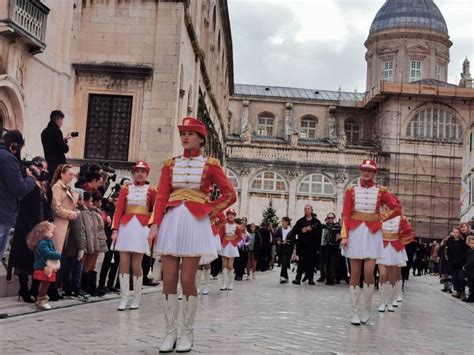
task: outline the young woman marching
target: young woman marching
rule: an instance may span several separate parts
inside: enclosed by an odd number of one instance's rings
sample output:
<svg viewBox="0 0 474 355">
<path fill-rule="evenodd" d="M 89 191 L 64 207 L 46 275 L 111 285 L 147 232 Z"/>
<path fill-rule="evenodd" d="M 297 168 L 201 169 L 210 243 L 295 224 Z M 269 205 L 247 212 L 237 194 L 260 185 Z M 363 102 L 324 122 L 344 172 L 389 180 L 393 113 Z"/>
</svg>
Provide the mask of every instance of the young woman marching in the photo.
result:
<svg viewBox="0 0 474 355">
<path fill-rule="evenodd" d="M 239 257 L 238 244 L 242 239 L 242 231 L 239 225 L 235 222 L 236 212 L 234 209 L 229 209 L 226 213 L 227 219 L 227 223 L 220 228 L 219 232 L 221 240 L 222 248 L 219 252 L 222 258 L 223 266 L 221 291 L 228 290 L 233 290 L 234 274 L 234 268 L 233 266 L 235 257 Z"/>
<path fill-rule="evenodd" d="M 194 118 L 186 117 L 178 127 L 184 152 L 182 156 L 165 161 L 162 170 L 153 214 L 150 220 L 151 226 L 148 240 L 152 245 L 158 234 L 158 240 L 155 246 L 155 252 L 161 256 L 163 273 L 163 298 L 166 328 L 166 335 L 159 352 L 170 352 L 176 347 L 176 352 L 186 352 L 192 350 L 194 321 L 197 305 L 197 293 L 195 277 L 201 256 L 215 258 L 217 254 L 210 218 L 231 205 L 236 201 L 236 193 L 217 159 L 202 156 L 201 147 L 205 145 L 207 133 L 204 123 Z M 181 262 L 181 284 L 183 289 L 181 337 L 177 339 L 177 321 L 178 307 L 177 288 L 180 264 Z M 212 201 L 205 200 L 212 184 L 216 184 L 220 192 L 220 197 Z"/>
<path fill-rule="evenodd" d="M 200 266 L 196 274 L 196 287 L 198 288 L 198 292 L 203 295 L 207 295 L 210 289 L 209 282 L 211 274 L 211 259 L 207 257 L 201 257 Z M 223 212 L 219 212 L 215 217 L 211 219 L 211 225 L 217 252 L 219 252 L 222 248 L 219 231 L 222 226 L 226 224 L 226 217 Z M 201 272 L 203 273 L 204 277 L 204 284 L 201 290 L 200 288 Z M 202 267 L 202 271 L 200 270 Z"/>
<path fill-rule="evenodd" d="M 381 303 L 378 310 L 380 312 L 394 312 L 394 306 L 397 306 L 398 287 L 397 280 L 400 266 L 406 263 L 407 257 L 404 246 L 414 240 L 414 233 L 412 228 L 406 217 L 402 216 L 396 216 L 384 222 L 382 227 L 384 250 L 381 258 L 376 261 L 379 268 L 380 276 L 380 292 Z"/>
<path fill-rule="evenodd" d="M 378 185 L 374 180 L 378 169 L 375 160 L 365 160 L 360 166 L 360 177 L 357 182 L 346 190 L 343 206 L 341 240 L 342 254 L 350 260 L 351 272 L 349 289 L 352 308 L 351 324 L 356 325 L 368 322 L 370 318 L 372 301 L 374 290 L 374 272 L 376 260 L 382 257 L 383 249 L 382 228 L 382 222 L 400 214 L 400 205 L 394 196 L 390 193 L 386 187 Z M 364 300 L 360 302 L 360 280 L 362 265 L 364 263 Z M 384 205 L 388 209 L 382 214 L 381 210 Z"/>
<path fill-rule="evenodd" d="M 151 210 L 155 201 L 156 195 L 156 189 L 147 184 L 147 178 L 150 171 L 149 165 L 144 161 L 139 161 L 132 169 L 134 180 L 133 184 L 126 185 L 121 188 L 115 211 L 112 225 L 113 231 L 111 239 L 115 245 L 115 250 L 120 252 L 120 260 L 119 273 L 121 300 L 117 310 L 122 311 L 126 310 L 128 301 L 129 287 L 130 278 L 129 271 L 131 265 L 133 272 L 133 299 L 130 305 L 131 310 L 138 309 L 141 297 L 143 277 L 142 264 L 143 254 L 150 250 L 148 239 L 149 230 L 148 226 Z"/>
</svg>

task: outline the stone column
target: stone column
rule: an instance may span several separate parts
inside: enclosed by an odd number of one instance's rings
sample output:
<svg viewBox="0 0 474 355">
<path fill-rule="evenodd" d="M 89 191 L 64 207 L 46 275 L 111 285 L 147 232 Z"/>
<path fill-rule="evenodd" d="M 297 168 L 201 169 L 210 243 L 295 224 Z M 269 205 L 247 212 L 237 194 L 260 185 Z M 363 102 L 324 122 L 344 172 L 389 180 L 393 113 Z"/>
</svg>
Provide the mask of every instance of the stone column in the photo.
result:
<svg viewBox="0 0 474 355">
<path fill-rule="evenodd" d="M 241 177 L 241 182 L 240 201 L 240 205 L 239 216 L 245 216 L 250 219 L 248 208 L 249 204 L 249 181 L 250 169 L 248 168 L 241 168 L 239 172 Z"/>
<path fill-rule="evenodd" d="M 336 210 L 335 208 L 337 218 L 340 218 L 342 212 L 343 204 L 345 189 L 344 190 L 346 179 L 347 181 L 347 177 L 345 173 L 337 173 L 335 178 L 336 182 Z"/>
<path fill-rule="evenodd" d="M 293 104 L 289 102 L 285 104 L 285 137 L 287 138 L 294 133 L 295 133 L 293 122 Z"/>
<path fill-rule="evenodd" d="M 249 124 L 249 101 L 247 100 L 243 100 L 242 103 L 243 108 L 242 109 L 242 115 L 240 131 L 243 135 Z"/>
<path fill-rule="evenodd" d="M 287 175 L 289 179 L 288 201 L 287 208 L 287 215 L 292 219 L 296 218 L 296 197 L 297 193 L 298 173 L 295 171 L 291 170 L 289 171 L 288 171 Z"/>
<path fill-rule="evenodd" d="M 336 143 L 338 139 L 337 130 L 337 126 L 336 117 L 335 115 L 337 111 L 336 106 L 329 106 L 328 111 L 328 129 L 327 136 L 329 140 L 329 142 L 334 143 Z"/>
</svg>

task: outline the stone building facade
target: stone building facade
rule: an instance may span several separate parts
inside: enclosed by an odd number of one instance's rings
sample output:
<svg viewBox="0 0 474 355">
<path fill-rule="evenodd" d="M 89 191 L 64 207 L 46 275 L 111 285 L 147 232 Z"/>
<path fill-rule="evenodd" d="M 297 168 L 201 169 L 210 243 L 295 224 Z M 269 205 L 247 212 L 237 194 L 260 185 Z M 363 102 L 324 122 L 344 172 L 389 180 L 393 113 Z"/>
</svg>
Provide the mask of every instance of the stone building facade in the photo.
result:
<svg viewBox="0 0 474 355">
<path fill-rule="evenodd" d="M 239 200 L 236 205 L 242 215 L 248 215 L 253 222 L 260 222 L 262 213 L 271 199 L 280 217 L 287 215 L 294 219 L 302 215 L 304 205 L 311 204 L 322 220 L 329 211 L 341 213 L 344 189 L 358 176 L 358 166 L 364 158 L 374 158 L 380 166 L 379 182 L 387 185 L 399 198 L 419 237 L 440 238 L 459 222 L 462 155 L 462 144 L 465 132 L 472 122 L 474 92 L 471 81 L 465 80 L 458 85 L 446 83 L 451 43 L 444 18 L 432 0 L 387 0 L 375 17 L 366 40 L 367 90 L 365 94 L 306 89 L 235 84 L 235 92 L 230 103 L 230 133 L 227 148 L 228 173 L 239 192 Z"/>
<path fill-rule="evenodd" d="M 210 154 L 223 158 L 229 97 L 233 90 L 232 44 L 227 4 L 226 0 L 181 1 L 159 0 L 46 0 L 42 1 L 6 0 L 0 3 L 0 100 L 1 126 L 8 128 L 18 128 L 24 132 L 27 142 L 25 151 L 31 155 L 43 154 L 39 134 L 47 124 L 50 111 L 60 108 L 66 115 L 63 132 L 78 131 L 79 137 L 71 141 L 68 157 L 79 163 L 86 161 L 111 161 L 113 165 L 125 169 L 138 159 L 146 159 L 152 166 L 152 181 L 157 179 L 162 160 L 181 151 L 176 125 L 186 115 L 196 115 L 206 123 L 210 132 Z"/>
</svg>

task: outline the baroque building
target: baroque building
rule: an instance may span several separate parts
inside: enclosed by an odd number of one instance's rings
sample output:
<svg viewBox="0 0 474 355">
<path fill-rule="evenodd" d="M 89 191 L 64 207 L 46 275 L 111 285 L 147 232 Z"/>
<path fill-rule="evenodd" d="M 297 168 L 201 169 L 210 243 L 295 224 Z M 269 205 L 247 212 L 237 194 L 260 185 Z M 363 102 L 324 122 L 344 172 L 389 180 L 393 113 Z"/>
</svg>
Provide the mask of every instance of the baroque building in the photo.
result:
<svg viewBox="0 0 474 355">
<path fill-rule="evenodd" d="M 260 223 L 262 212 L 271 200 L 280 217 L 287 215 L 294 219 L 302 215 L 304 205 L 311 204 L 322 220 L 329 211 L 341 213 L 344 189 L 359 176 L 358 167 L 363 158 L 374 158 L 380 166 L 379 182 L 387 185 L 399 198 L 419 237 L 440 238 L 459 222 L 461 174 L 464 136 L 472 121 L 474 92 L 468 69 L 464 68 L 464 79 L 457 85 L 447 83 L 450 41 L 447 25 L 439 9 L 432 0 L 387 0 L 373 19 L 366 42 L 367 86 L 365 94 L 323 90 L 236 84 L 230 105 L 227 163 L 228 173 L 239 193 L 239 199 L 235 207 L 254 222 Z"/>
<path fill-rule="evenodd" d="M 78 131 L 80 137 L 70 141 L 69 159 L 78 164 L 89 161 L 109 161 L 125 173 L 135 160 L 146 159 L 152 166 L 151 182 L 156 183 L 162 160 L 181 151 L 176 125 L 185 115 L 194 115 L 206 122 L 209 132 L 209 153 L 223 159 L 229 98 L 233 90 L 233 64 L 231 32 L 226 0 L 60 0 L 5 0 L 0 3 L 0 125 L 5 128 L 23 130 L 27 143 L 24 151 L 31 155 L 43 155 L 39 134 L 47 124 L 51 110 L 60 109 L 66 114 L 63 132 Z"/>
</svg>

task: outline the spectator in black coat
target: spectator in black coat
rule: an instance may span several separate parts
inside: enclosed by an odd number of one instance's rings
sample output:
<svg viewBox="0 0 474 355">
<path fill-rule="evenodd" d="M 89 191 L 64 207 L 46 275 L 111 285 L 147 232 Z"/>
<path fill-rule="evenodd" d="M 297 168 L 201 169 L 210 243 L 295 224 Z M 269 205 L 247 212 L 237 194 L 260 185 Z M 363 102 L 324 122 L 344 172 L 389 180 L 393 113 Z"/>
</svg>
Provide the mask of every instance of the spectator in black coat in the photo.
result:
<svg viewBox="0 0 474 355">
<path fill-rule="evenodd" d="M 452 237 L 449 238 L 447 242 L 447 254 L 452 263 L 452 275 L 454 287 L 456 293 L 452 296 L 460 299 L 464 298 L 465 294 L 465 284 L 463 271 L 463 267 L 466 261 L 468 248 L 465 240 L 462 237 L 460 228 L 454 228 L 452 233 Z"/>
<path fill-rule="evenodd" d="M 467 237 L 466 243 L 469 248 L 467 255 L 466 262 L 464 266 L 463 265 L 464 276 L 468 279 L 468 283 L 470 291 L 469 296 L 462 299 L 463 301 L 472 303 L 474 300 L 474 236 L 471 235 Z"/>
<path fill-rule="evenodd" d="M 14 274 L 18 277 L 20 289 L 17 295 L 22 298 L 24 302 L 31 303 L 35 303 L 32 297 L 36 298 L 38 291 L 39 284 L 38 280 L 32 280 L 31 289 L 28 288 L 29 276 L 33 275 L 34 254 L 28 247 L 26 243 L 27 236 L 36 225 L 46 219 L 46 207 L 47 203 L 46 196 L 46 178 L 44 174 L 40 174 L 37 182 L 33 190 L 24 197 L 21 201 L 11 245 L 11 249 L 9 258 L 7 280 L 11 280 L 11 273 L 14 268 Z M 40 173 L 46 171 L 47 165 L 43 157 L 35 157 L 32 161 L 39 165 L 42 164 L 42 168 L 37 167 Z"/>
<path fill-rule="evenodd" d="M 41 139 L 45 158 L 48 164 L 49 171 L 54 173 L 57 167 L 62 164 L 66 164 L 66 159 L 65 154 L 69 152 L 68 140 L 72 138 L 72 134 L 70 133 L 64 138 L 61 129 L 65 115 L 59 110 L 51 111 L 50 117 L 50 121 L 45 129 L 41 132 Z"/>
<path fill-rule="evenodd" d="M 26 177 L 23 176 L 20 163 L 21 157 L 21 150 L 25 143 L 21 132 L 16 130 L 6 132 L 0 142 L 0 236 L 0 261 L 2 261 L 5 250 L 9 240 L 10 233 L 16 222 L 19 205 L 19 200 L 33 190 L 36 185 L 36 180 L 29 169 L 25 169 Z"/>
<path fill-rule="evenodd" d="M 307 280 L 309 285 L 315 285 L 314 278 L 314 273 L 317 260 L 317 254 L 321 245 L 322 229 L 322 225 L 313 211 L 313 207 L 310 205 L 306 205 L 304 209 L 304 216 L 298 220 L 293 229 L 293 233 L 298 236 L 296 244 L 296 249 L 299 259 L 297 274 L 293 284 L 301 284 L 301 278 L 304 272 L 305 276 L 303 282 Z"/>
</svg>

